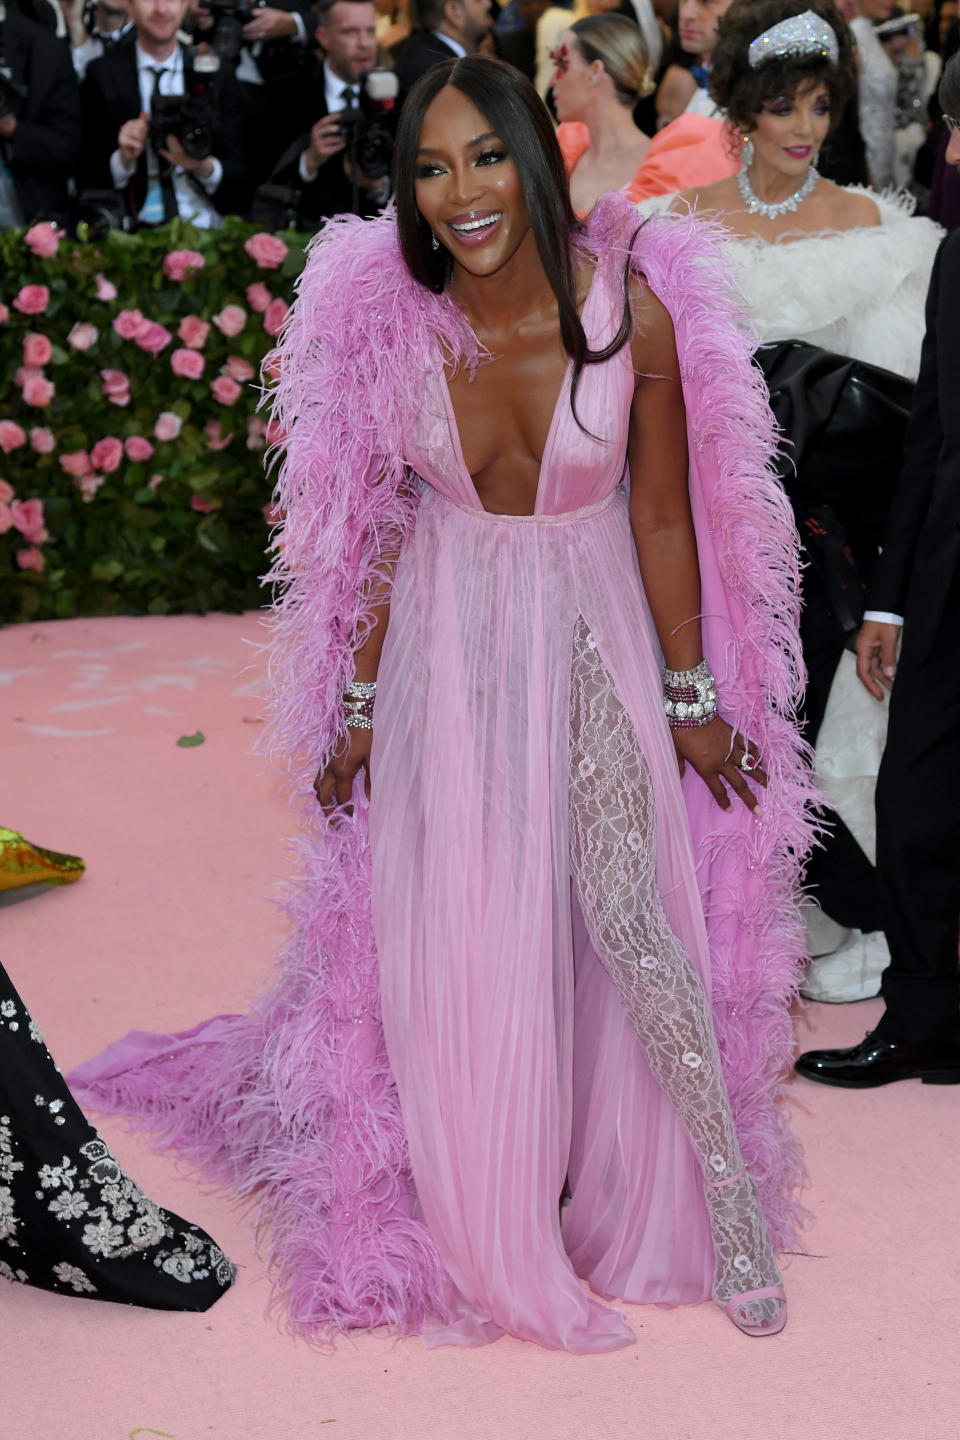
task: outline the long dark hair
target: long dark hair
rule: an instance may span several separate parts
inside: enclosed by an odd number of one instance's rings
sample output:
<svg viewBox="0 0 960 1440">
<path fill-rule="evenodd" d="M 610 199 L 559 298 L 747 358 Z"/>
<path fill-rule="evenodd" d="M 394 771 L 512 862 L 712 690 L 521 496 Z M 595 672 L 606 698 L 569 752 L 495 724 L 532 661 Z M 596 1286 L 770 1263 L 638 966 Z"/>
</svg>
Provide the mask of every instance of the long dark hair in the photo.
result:
<svg viewBox="0 0 960 1440">
<path fill-rule="evenodd" d="M 435 293 L 442 293 L 452 273 L 453 259 L 444 247 L 433 250 L 431 230 L 418 209 L 415 195 L 416 161 L 422 124 L 428 106 L 447 84 L 462 92 L 482 113 L 505 146 L 518 171 L 540 260 L 557 301 L 562 345 L 573 361 L 572 396 L 573 403 L 584 366 L 609 359 L 627 343 L 632 331 L 629 258 L 624 273 L 624 311 L 619 331 L 603 350 L 591 351 L 577 309 L 577 285 L 572 241 L 582 229 L 573 212 L 564 164 L 548 112 L 531 82 L 517 69 L 494 58 L 466 57 L 437 64 L 416 82 L 403 105 L 397 135 L 394 164 L 394 188 L 401 250 L 408 269 L 417 281 Z"/>
</svg>

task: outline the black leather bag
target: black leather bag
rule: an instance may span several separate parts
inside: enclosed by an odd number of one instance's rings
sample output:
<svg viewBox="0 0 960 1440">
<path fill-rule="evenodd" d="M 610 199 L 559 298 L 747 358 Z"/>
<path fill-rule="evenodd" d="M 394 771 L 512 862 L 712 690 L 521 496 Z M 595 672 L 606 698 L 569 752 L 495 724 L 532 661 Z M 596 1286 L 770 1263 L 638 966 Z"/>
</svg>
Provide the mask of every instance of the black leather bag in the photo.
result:
<svg viewBox="0 0 960 1440">
<path fill-rule="evenodd" d="M 839 627 L 848 644 L 862 621 L 865 589 L 882 540 L 887 513 L 900 468 L 904 435 L 915 386 L 896 374 L 804 342 L 790 340 L 762 346 L 754 357 L 767 380 L 773 412 L 783 432 L 783 445 L 776 462 L 810 563 L 816 568 Z"/>
</svg>

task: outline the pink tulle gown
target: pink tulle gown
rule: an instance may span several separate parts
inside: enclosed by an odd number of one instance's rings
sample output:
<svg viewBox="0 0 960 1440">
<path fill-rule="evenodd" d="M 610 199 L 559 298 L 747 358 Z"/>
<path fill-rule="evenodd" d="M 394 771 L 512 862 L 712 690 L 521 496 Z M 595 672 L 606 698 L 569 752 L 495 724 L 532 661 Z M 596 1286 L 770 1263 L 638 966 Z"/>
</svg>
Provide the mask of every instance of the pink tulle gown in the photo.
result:
<svg viewBox="0 0 960 1440">
<path fill-rule="evenodd" d="M 705 644 L 727 713 L 757 739 L 772 777 L 764 821 L 720 812 L 695 774 L 682 782 L 662 707 L 661 658 L 633 549 L 624 484 L 633 373 L 630 347 L 582 372 L 573 416 L 569 368 L 545 443 L 534 515 L 513 518 L 484 512 L 463 460 L 434 322 L 451 354 L 469 359 L 469 341 L 448 300 L 418 292 L 404 344 L 431 358 L 411 376 L 418 399 L 378 413 L 388 477 L 417 474 L 422 488 L 397 566 L 378 686 L 368 824 L 374 956 L 367 936 L 363 887 L 331 879 L 352 864 L 366 875 L 365 804 L 352 822 L 322 828 L 294 914 L 298 926 L 274 986 L 249 1017 L 221 1020 L 182 1037 L 132 1037 L 77 1074 L 91 1102 L 139 1110 L 172 1141 L 266 1204 L 276 1265 L 300 1330 L 390 1322 L 433 1343 L 481 1344 L 503 1333 L 576 1352 L 608 1351 L 635 1338 L 621 1313 L 595 1297 L 678 1304 L 771 1284 L 772 1253 L 745 1154 L 778 1240 L 790 1234 L 796 1155 L 774 1102 L 790 1040 L 785 1008 L 803 951 L 791 900 L 810 790 L 787 711 L 796 680 L 794 551 L 788 511 L 765 472 L 770 421 L 736 329 L 716 314 L 712 252 L 692 222 L 663 217 L 637 243 L 637 260 L 675 316 L 691 433 L 691 493 L 701 555 Z M 300 560 L 342 523 L 348 510 L 308 509 L 312 473 L 288 450 L 289 565 L 298 602 L 280 617 L 302 686 L 312 615 L 343 609 L 323 593 L 324 573 Z M 406 284 L 387 221 L 324 238 L 338 279 L 387 335 L 391 293 Z M 591 346 L 607 344 L 622 316 L 625 211 L 598 206 L 589 237 L 598 262 L 582 316 Z M 305 354 L 331 297 L 308 277 L 287 355 Z M 309 443 L 309 372 L 286 397 Z M 333 626 L 330 685 L 342 687 L 350 651 Z M 318 497 L 329 484 L 326 462 L 316 467 Z M 315 364 L 338 365 L 335 341 Z M 559 1217 L 565 1179 L 573 1199 Z"/>
</svg>

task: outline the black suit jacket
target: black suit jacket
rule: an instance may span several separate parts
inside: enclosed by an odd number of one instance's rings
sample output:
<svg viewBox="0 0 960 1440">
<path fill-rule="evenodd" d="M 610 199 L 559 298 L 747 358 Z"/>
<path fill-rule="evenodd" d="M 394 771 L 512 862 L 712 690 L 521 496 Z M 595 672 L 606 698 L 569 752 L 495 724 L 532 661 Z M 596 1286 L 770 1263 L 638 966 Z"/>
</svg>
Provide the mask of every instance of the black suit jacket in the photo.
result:
<svg viewBox="0 0 960 1440">
<path fill-rule="evenodd" d="M 18 119 L 15 134 L 6 147 L 10 170 L 27 223 L 36 218 L 63 218 L 67 210 L 67 182 L 80 161 L 80 100 L 76 77 L 68 48 L 56 35 L 8 7 L 3 25 L 4 44 L 13 82 L 26 87 L 28 94 Z"/>
<path fill-rule="evenodd" d="M 883 549 L 868 597 L 868 608 L 902 614 L 905 618 L 905 636 L 918 660 L 930 654 L 945 603 L 960 562 L 960 231 L 954 231 L 943 241 L 934 263 L 926 309 L 926 330 L 915 397 L 905 441 L 903 466 L 890 508 Z"/>
<path fill-rule="evenodd" d="M 414 31 L 397 50 L 394 67 L 399 83 L 401 94 L 405 95 L 421 75 L 441 61 L 457 58 L 456 53 L 443 39 L 429 31 Z"/>
<path fill-rule="evenodd" d="M 352 186 L 345 172 L 343 152 L 335 154 L 319 168 L 315 179 L 308 183 L 302 179 L 299 169 L 300 156 L 310 145 L 310 129 L 293 140 L 281 156 L 270 177 L 270 184 L 288 187 L 298 192 L 303 223 L 317 229 L 326 218 L 351 211 L 353 197 Z M 324 90 L 323 69 L 320 65 L 314 84 L 315 98 L 313 124 L 328 114 Z M 359 212 L 367 216 L 378 214 L 380 208 L 369 201 L 366 190 L 359 190 Z"/>
<path fill-rule="evenodd" d="M 89 64 L 81 91 L 83 119 L 83 157 L 79 177 L 80 189 L 113 189 L 110 164 L 122 125 L 142 112 L 136 60 L 136 32 L 132 30 L 103 56 Z M 213 154 L 223 165 L 223 177 L 219 188 L 206 198 L 221 213 L 231 213 L 245 206 L 246 168 L 243 151 L 241 93 L 230 66 L 223 66 L 218 77 L 218 99 Z M 139 213 L 147 191 L 147 166 L 145 153 L 140 159 L 128 191 L 132 214 Z"/>
</svg>

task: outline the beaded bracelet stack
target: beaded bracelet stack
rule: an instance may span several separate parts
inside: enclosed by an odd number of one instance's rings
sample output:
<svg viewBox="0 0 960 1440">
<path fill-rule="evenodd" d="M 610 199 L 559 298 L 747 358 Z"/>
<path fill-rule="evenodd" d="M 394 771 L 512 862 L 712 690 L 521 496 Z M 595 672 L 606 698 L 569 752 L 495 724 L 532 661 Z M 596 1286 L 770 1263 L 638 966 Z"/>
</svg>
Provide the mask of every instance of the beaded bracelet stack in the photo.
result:
<svg viewBox="0 0 960 1440">
<path fill-rule="evenodd" d="M 663 668 L 664 708 L 670 727 L 674 729 L 695 728 L 708 724 L 717 714 L 717 693 L 714 679 L 706 661 L 702 660 L 696 667 L 683 671 L 676 671 Z"/>
<path fill-rule="evenodd" d="M 354 680 L 343 694 L 346 726 L 350 728 L 373 730 L 373 711 L 376 692 L 376 682 L 363 682 Z"/>
</svg>

